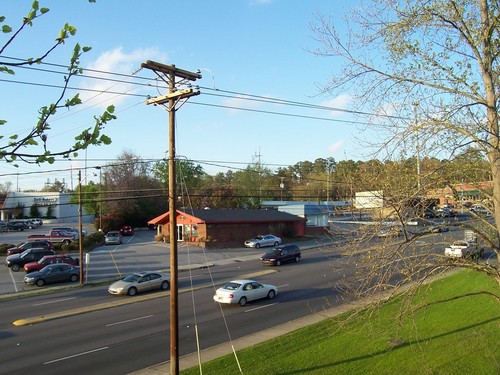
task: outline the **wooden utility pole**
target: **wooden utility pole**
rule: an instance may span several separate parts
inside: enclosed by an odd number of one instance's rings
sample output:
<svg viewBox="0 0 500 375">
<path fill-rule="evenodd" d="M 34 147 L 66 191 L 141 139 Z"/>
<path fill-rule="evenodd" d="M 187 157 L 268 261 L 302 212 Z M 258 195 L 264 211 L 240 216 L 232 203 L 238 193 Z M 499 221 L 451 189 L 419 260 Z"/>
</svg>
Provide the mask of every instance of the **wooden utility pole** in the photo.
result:
<svg viewBox="0 0 500 375">
<path fill-rule="evenodd" d="M 160 105 L 168 103 L 169 121 L 169 158 L 168 163 L 169 179 L 168 183 L 169 199 L 169 221 L 170 229 L 169 233 L 170 253 L 170 284 L 171 288 L 170 295 L 170 375 L 179 375 L 178 320 L 178 271 L 177 248 L 176 185 L 175 154 L 175 119 L 176 105 L 181 99 L 185 99 L 201 93 L 190 88 L 179 90 L 178 87 L 187 81 L 194 81 L 201 78 L 201 74 L 191 72 L 176 68 L 175 65 L 167 65 L 148 60 L 140 66 L 153 70 L 164 82 L 168 83 L 169 91 L 166 95 L 147 100 L 147 104 Z"/>
<path fill-rule="evenodd" d="M 81 174 L 81 170 L 78 170 L 78 185 L 79 183 L 78 191 L 79 189 L 78 196 L 78 226 L 79 240 L 78 238 L 79 244 L 79 254 L 80 270 L 79 274 L 80 280 L 80 286 L 83 286 L 83 274 L 84 262 L 83 255 L 82 232 L 82 193 Z"/>
</svg>

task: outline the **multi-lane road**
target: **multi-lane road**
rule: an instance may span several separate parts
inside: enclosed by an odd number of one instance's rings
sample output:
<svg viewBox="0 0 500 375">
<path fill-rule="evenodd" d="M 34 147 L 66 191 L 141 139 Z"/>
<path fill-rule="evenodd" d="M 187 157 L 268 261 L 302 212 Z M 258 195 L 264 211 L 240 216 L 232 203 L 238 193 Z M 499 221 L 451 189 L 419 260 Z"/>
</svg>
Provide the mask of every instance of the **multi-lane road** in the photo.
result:
<svg viewBox="0 0 500 375">
<path fill-rule="evenodd" d="M 19 374 L 34 370 L 39 374 L 90 373 L 97 374 L 126 374 L 169 360 L 169 292 L 154 292 L 133 297 L 118 297 L 107 294 L 107 282 L 101 284 L 97 282 L 140 269 L 168 269 L 168 244 L 154 243 L 152 232 L 139 231 L 132 237 L 126 237 L 123 246 L 101 247 L 91 253 L 85 288 L 75 287 L 23 298 L 0 301 L 0 340 L 2 344 L 0 374 Z M 303 259 L 298 263 L 287 264 L 280 267 L 263 267 L 258 260 L 259 251 L 245 249 L 213 250 L 208 254 L 197 248 L 179 247 L 179 266 L 191 269 L 179 274 L 179 353 L 183 355 L 224 343 L 278 325 L 345 303 L 348 296 L 340 294 L 337 286 L 353 276 L 355 271 L 355 258 L 339 255 L 348 253 L 347 244 L 335 243 L 303 250 Z M 278 286 L 279 294 L 272 300 L 263 300 L 250 303 L 246 307 L 219 305 L 212 300 L 215 289 L 225 282 L 237 278 L 251 278 Z M 9 272 L 3 264 L 0 273 L 19 290 L 28 288 L 22 285 L 23 273 Z M 443 236 L 458 236 L 453 230 Z M 433 245 L 435 238 L 429 237 L 429 246 Z M 36 318 L 36 324 L 30 324 L 29 318 Z M 28 287 L 32 290 L 40 290 L 35 287 Z"/>
<path fill-rule="evenodd" d="M 0 302 L 1 318 L 2 364 L 0 374 L 13 374 L 34 371 L 40 374 L 86 373 L 101 374 L 124 374 L 169 360 L 169 307 L 168 292 L 156 292 L 134 297 L 119 297 L 108 295 L 105 284 L 71 289 Z M 297 264 L 289 264 L 278 267 L 263 267 L 256 256 L 251 260 L 233 262 L 217 262 L 212 267 L 194 269 L 180 273 L 179 316 L 179 352 L 183 355 L 197 350 L 196 332 L 202 349 L 323 310 L 339 303 L 336 285 L 341 278 L 349 277 L 353 269 L 348 258 L 337 257 L 338 249 L 321 247 L 304 251 L 303 260 Z M 246 307 L 220 305 L 212 301 L 214 290 L 226 281 L 243 277 L 254 278 L 262 282 L 277 285 L 280 292 L 275 299 L 249 303 Z M 104 270 L 137 268 L 137 253 L 149 261 L 149 268 L 161 268 L 169 263 L 165 255 L 165 247 L 141 240 L 141 236 L 152 236 L 147 232 L 139 232 L 126 245 L 113 249 L 98 249 L 95 255 L 110 256 L 109 251 L 114 252 L 111 267 L 101 266 L 97 275 Z M 50 319 L 33 324 L 15 326 L 13 322 L 33 317 L 50 318 L 51 314 L 61 314 L 57 319 Z M 201 250 L 192 248 L 194 258 L 200 256 Z M 137 302 L 114 306 L 116 302 L 133 302 Z M 342 261 L 343 273 L 336 272 Z M 75 313 L 90 308 L 89 312 Z M 165 258 L 163 264 L 158 258 Z"/>
</svg>

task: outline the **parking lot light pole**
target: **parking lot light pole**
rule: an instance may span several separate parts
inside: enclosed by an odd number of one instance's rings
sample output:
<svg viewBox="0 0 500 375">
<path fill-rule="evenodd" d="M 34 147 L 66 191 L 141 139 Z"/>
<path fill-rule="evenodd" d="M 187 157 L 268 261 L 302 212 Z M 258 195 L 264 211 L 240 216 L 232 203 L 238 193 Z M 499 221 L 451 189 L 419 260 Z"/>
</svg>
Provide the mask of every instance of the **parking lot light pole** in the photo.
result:
<svg viewBox="0 0 500 375">
<path fill-rule="evenodd" d="M 169 91 L 167 95 L 147 100 L 147 104 L 160 105 L 168 103 L 167 109 L 169 113 L 169 150 L 168 169 L 169 173 L 168 178 L 169 191 L 170 259 L 170 284 L 171 288 L 170 297 L 170 375 L 179 375 L 178 320 L 178 279 L 177 244 L 176 198 L 176 187 L 175 182 L 176 178 L 175 163 L 175 120 L 176 104 L 182 99 L 186 99 L 200 93 L 191 88 L 180 90 L 177 89 L 177 84 L 181 84 L 187 80 L 192 81 L 201 78 L 201 74 L 191 72 L 176 68 L 175 65 L 167 65 L 148 60 L 146 63 L 141 64 L 142 67 L 153 70 L 161 79 L 168 83 Z M 175 82 L 177 78 L 181 78 L 179 82 Z"/>
</svg>

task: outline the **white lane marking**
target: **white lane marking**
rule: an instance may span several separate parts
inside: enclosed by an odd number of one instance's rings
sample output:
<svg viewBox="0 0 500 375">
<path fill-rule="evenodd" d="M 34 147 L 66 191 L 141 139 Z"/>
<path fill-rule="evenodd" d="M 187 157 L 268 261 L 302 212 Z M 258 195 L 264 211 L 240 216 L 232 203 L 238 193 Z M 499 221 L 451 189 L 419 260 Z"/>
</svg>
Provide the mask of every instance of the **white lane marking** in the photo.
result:
<svg viewBox="0 0 500 375">
<path fill-rule="evenodd" d="M 15 292 L 18 292 L 18 287 L 17 289 L 16 281 L 10 268 L 9 269 L 9 273 L 14 286 Z"/>
<path fill-rule="evenodd" d="M 153 315 L 149 315 L 145 316 L 132 319 L 121 321 L 113 323 L 108 324 L 104 325 L 107 327 L 122 324 L 131 322 L 135 321 L 149 318 L 155 316 Z"/>
<path fill-rule="evenodd" d="M 275 302 L 275 303 L 270 304 L 258 307 L 251 309 L 245 310 L 245 314 L 247 312 L 251 312 L 257 310 L 265 308 L 270 307 L 274 305 L 279 304 L 279 302 Z"/>
<path fill-rule="evenodd" d="M 68 298 L 60 299 L 46 302 L 34 304 L 31 306 L 40 306 L 55 303 L 63 302 L 75 299 L 78 297 L 70 297 Z"/>
<path fill-rule="evenodd" d="M 104 347 L 100 348 L 84 352 L 75 354 L 70 356 L 64 357 L 57 359 L 49 361 L 43 363 L 44 365 L 49 364 L 50 364 L 66 360 L 71 359 L 76 357 L 94 353 L 100 351 L 105 350 L 110 348 L 108 347 Z"/>
</svg>

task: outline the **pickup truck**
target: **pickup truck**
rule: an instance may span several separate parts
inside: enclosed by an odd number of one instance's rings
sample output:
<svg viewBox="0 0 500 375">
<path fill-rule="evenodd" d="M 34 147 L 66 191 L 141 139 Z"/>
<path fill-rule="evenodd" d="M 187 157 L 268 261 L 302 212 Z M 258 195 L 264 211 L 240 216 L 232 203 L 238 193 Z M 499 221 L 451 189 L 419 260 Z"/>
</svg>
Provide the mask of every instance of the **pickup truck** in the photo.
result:
<svg viewBox="0 0 500 375">
<path fill-rule="evenodd" d="M 467 258 L 478 259 L 482 257 L 484 252 L 484 248 L 480 247 L 475 243 L 464 240 L 460 240 L 453 242 L 450 246 L 446 247 L 444 252 L 445 256 L 457 258 Z"/>
<path fill-rule="evenodd" d="M 69 233 L 61 230 L 52 230 L 47 234 L 39 235 L 35 234 L 31 235 L 28 236 L 28 240 L 43 239 L 47 240 L 53 243 L 61 243 L 65 245 L 69 245 L 70 243 L 76 239 L 74 234 Z"/>
</svg>

